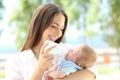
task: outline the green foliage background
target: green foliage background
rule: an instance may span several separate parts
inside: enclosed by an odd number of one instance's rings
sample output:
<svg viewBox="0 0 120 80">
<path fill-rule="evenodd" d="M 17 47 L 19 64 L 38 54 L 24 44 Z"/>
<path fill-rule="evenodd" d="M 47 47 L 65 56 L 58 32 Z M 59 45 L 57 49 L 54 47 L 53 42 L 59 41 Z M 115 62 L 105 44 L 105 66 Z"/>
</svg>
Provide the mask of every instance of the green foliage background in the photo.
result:
<svg viewBox="0 0 120 80">
<path fill-rule="evenodd" d="M 99 34 L 96 30 L 93 29 L 96 27 L 92 27 L 97 23 L 101 26 L 100 27 L 102 34 L 101 34 L 106 42 L 111 46 L 119 48 L 120 46 L 120 35 L 119 37 L 120 31 L 120 11 L 119 9 L 120 5 L 120 1 L 118 0 L 19 0 L 18 3 L 17 7 L 15 7 L 11 16 L 11 18 L 9 24 L 13 27 L 14 27 L 13 33 L 16 35 L 16 44 L 18 48 L 19 49 L 22 45 L 24 43 L 26 34 L 27 34 L 27 30 L 29 25 L 30 19 L 31 21 L 32 14 L 36 7 L 43 3 L 47 2 L 51 2 L 56 4 L 63 8 L 68 15 L 69 19 L 69 23 L 68 26 L 70 25 L 74 25 L 73 27 L 77 28 L 78 29 L 84 28 L 84 31 L 85 35 L 91 38 L 93 36 Z M 103 9 L 104 8 L 101 8 L 102 5 L 107 6 L 108 6 L 107 11 L 108 9 L 108 13 L 104 14 Z M 105 1 L 108 3 L 104 4 Z M 83 22 L 80 21 L 82 20 Z"/>
<path fill-rule="evenodd" d="M 9 24 L 13 26 L 11 27 L 15 27 L 13 33 L 16 34 L 16 43 L 18 48 L 20 48 L 24 42 L 25 41 L 25 37 L 27 32 L 27 28 L 28 28 L 30 20 L 31 20 L 32 14 L 37 6 L 38 6 L 43 3 L 45 3 L 44 1 L 40 0 L 33 0 L 35 1 L 27 0 L 19 0 L 18 3 L 19 5 L 13 10 L 13 14 L 12 15 L 9 23 L 11 23 Z M 80 28 L 81 26 L 79 24 L 79 19 L 81 15 L 80 14 L 86 13 L 88 8 L 89 8 L 90 1 L 88 0 L 74 0 L 76 1 L 72 0 L 48 0 L 45 2 L 51 2 L 56 4 L 63 8 L 68 15 L 69 17 L 69 25 L 72 24 L 77 23 L 76 28 Z"/>
<path fill-rule="evenodd" d="M 0 0 L 0 19 L 2 19 L 4 7 L 3 4 L 3 0 Z"/>
</svg>

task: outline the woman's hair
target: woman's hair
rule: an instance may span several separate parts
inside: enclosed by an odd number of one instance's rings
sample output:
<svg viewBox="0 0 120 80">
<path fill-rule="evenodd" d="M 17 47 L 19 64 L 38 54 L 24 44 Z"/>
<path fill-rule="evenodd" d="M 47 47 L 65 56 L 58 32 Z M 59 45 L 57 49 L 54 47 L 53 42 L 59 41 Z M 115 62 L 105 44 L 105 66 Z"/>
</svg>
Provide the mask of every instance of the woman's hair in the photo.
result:
<svg viewBox="0 0 120 80">
<path fill-rule="evenodd" d="M 54 4 L 50 3 L 45 3 L 47 4 L 40 5 L 35 11 L 32 17 L 31 22 L 29 28 L 28 34 L 25 42 L 22 48 L 21 47 L 21 51 L 31 48 L 32 48 L 38 44 L 42 37 L 43 33 L 49 26 L 52 22 L 55 16 L 59 14 L 59 13 L 63 14 L 65 18 L 65 22 L 64 24 L 65 28 L 63 29 L 62 36 L 55 41 L 56 43 L 60 43 L 61 42 L 64 35 L 65 30 L 66 30 L 68 19 L 67 15 L 61 8 Z"/>
</svg>

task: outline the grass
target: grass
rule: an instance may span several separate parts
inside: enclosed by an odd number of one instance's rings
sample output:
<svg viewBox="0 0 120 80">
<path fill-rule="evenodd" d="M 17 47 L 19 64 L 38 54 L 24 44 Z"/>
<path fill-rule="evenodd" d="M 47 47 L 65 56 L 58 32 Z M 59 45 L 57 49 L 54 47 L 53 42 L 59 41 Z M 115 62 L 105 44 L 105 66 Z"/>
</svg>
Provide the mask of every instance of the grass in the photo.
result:
<svg viewBox="0 0 120 80">
<path fill-rule="evenodd" d="M 110 74 L 116 72 L 120 72 L 120 68 L 98 68 L 98 73 L 101 74 Z"/>
<path fill-rule="evenodd" d="M 4 72 L 0 72 L 0 78 L 4 78 L 5 77 L 5 73 Z"/>
</svg>

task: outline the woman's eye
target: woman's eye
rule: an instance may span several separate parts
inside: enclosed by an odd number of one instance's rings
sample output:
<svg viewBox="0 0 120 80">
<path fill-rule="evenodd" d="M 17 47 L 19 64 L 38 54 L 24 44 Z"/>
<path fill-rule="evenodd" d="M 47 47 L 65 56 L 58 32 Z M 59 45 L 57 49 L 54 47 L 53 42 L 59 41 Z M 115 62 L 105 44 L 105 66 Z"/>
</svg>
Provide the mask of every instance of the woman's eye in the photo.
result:
<svg viewBox="0 0 120 80">
<path fill-rule="evenodd" d="M 51 27 L 56 28 L 58 27 L 52 25 Z"/>
<path fill-rule="evenodd" d="M 59 29 L 62 31 L 63 31 L 63 29 Z"/>
<path fill-rule="evenodd" d="M 52 28 L 60 29 L 57 27 L 59 26 L 51 25 Z M 63 31 L 63 28 L 62 28 L 59 30 Z"/>
</svg>

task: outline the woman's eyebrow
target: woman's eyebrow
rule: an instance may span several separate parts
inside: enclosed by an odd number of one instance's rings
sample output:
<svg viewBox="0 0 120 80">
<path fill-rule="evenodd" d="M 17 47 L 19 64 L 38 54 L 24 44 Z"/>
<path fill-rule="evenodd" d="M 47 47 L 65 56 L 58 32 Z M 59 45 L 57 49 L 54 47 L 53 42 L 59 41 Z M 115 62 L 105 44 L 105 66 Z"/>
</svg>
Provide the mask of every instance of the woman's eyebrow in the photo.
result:
<svg viewBox="0 0 120 80">
<path fill-rule="evenodd" d="M 59 24 L 55 22 L 52 23 L 55 24 L 58 26 L 59 26 Z"/>
</svg>

